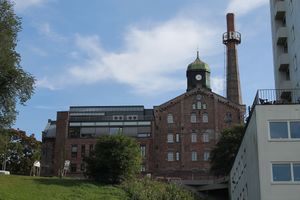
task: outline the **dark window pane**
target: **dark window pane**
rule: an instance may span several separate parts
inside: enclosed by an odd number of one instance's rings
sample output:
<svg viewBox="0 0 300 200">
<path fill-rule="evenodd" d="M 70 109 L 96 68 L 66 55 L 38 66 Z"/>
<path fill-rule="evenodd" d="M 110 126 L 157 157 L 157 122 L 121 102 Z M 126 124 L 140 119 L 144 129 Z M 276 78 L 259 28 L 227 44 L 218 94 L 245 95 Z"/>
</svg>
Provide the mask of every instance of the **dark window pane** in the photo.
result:
<svg viewBox="0 0 300 200">
<path fill-rule="evenodd" d="M 272 165 L 273 175 L 273 181 L 291 181 L 291 177 L 290 164 L 274 164 Z"/>
<path fill-rule="evenodd" d="M 294 179 L 294 181 L 300 181 L 300 164 L 293 164 Z"/>
<path fill-rule="evenodd" d="M 270 136 L 272 139 L 283 138 L 288 138 L 288 132 L 287 123 L 285 122 L 270 122 Z"/>
<path fill-rule="evenodd" d="M 300 122 L 290 122 L 290 128 L 291 134 L 291 138 L 299 138 L 300 140 Z"/>
</svg>

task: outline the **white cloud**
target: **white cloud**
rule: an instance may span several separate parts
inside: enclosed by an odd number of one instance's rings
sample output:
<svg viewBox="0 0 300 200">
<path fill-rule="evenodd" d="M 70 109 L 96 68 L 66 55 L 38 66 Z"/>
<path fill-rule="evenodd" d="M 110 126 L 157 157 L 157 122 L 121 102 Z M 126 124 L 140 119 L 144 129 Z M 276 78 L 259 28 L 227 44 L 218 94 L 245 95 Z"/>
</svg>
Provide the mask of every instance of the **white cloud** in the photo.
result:
<svg viewBox="0 0 300 200">
<path fill-rule="evenodd" d="M 38 82 L 38 86 L 53 89 L 70 85 L 89 84 L 97 83 L 101 81 L 110 81 L 128 85 L 132 88 L 135 93 L 146 95 L 156 94 L 179 89 L 185 87 L 186 80 L 175 78 L 174 74 L 179 71 L 185 72 L 187 65 L 195 59 L 197 46 L 199 47 L 200 55 L 201 58 L 217 54 L 222 51 L 215 42 L 221 32 L 215 25 L 183 18 L 176 18 L 154 26 L 148 29 L 144 29 L 137 27 L 130 27 L 124 37 L 124 50 L 120 52 L 111 52 L 107 51 L 102 47 L 99 37 L 95 35 L 89 36 L 76 35 L 75 39 L 75 43 L 78 49 L 75 50 L 77 56 L 81 56 L 81 63 L 75 65 L 71 65 L 64 76 L 69 78 L 56 77 L 57 80 L 49 82 L 46 78 Z M 212 87 L 218 92 L 220 91 L 219 87 L 220 81 L 216 78 L 212 78 Z"/>
<path fill-rule="evenodd" d="M 229 0 L 229 4 L 226 10 L 226 12 L 232 12 L 241 15 L 247 14 L 248 13 L 255 9 L 267 4 L 268 4 L 269 0 Z"/>
<path fill-rule="evenodd" d="M 225 82 L 224 78 L 218 77 L 212 77 L 211 80 L 211 86 L 214 92 L 225 96 L 224 91 L 225 87 L 224 89 L 224 80 Z"/>
<path fill-rule="evenodd" d="M 37 30 L 38 28 L 39 33 L 49 38 L 54 41 L 63 42 L 61 41 L 66 41 L 66 38 L 63 36 L 54 31 L 51 26 L 48 22 L 45 22 L 37 25 Z"/>
<path fill-rule="evenodd" d="M 48 0 L 13 0 L 14 3 L 15 1 L 15 8 L 17 11 L 21 11 L 26 9 L 30 7 L 40 5 L 46 2 Z"/>
</svg>

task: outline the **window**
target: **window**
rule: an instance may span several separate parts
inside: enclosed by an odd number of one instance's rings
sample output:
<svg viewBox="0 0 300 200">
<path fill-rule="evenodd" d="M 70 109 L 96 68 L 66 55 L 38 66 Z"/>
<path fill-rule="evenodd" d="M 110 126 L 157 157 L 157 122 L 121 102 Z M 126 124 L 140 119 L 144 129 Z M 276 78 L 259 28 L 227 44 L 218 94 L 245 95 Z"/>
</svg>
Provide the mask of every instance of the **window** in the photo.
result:
<svg viewBox="0 0 300 200">
<path fill-rule="evenodd" d="M 202 96 L 200 94 L 196 96 L 196 100 L 201 100 L 202 98 Z"/>
<path fill-rule="evenodd" d="M 141 172 L 145 172 L 146 170 L 146 169 L 145 165 L 141 165 Z"/>
<path fill-rule="evenodd" d="M 290 122 L 290 130 L 291 138 L 299 138 L 300 140 L 300 122 Z"/>
<path fill-rule="evenodd" d="M 176 152 L 176 161 L 179 161 L 180 159 L 180 153 L 178 152 Z"/>
<path fill-rule="evenodd" d="M 169 143 L 173 143 L 174 142 L 174 138 L 172 133 L 169 133 L 167 136 L 167 142 Z"/>
<path fill-rule="evenodd" d="M 75 173 L 77 170 L 77 164 L 75 163 L 71 163 L 70 167 L 70 171 L 73 173 Z"/>
<path fill-rule="evenodd" d="M 123 130 L 122 129 L 121 127 L 112 127 L 108 129 L 110 130 L 109 131 L 110 135 L 112 135 L 121 134 Z"/>
<path fill-rule="evenodd" d="M 174 123 L 173 119 L 173 115 L 172 114 L 168 114 L 167 119 L 167 123 Z"/>
<path fill-rule="evenodd" d="M 94 147 L 93 143 L 92 145 L 91 143 L 89 146 L 89 152 L 93 151 Z"/>
<path fill-rule="evenodd" d="M 196 108 L 196 104 L 192 104 L 192 109 L 195 110 Z"/>
<path fill-rule="evenodd" d="M 300 121 L 289 121 L 285 122 L 270 122 L 270 138 L 273 139 L 300 139 Z"/>
<path fill-rule="evenodd" d="M 270 122 L 270 137 L 273 139 L 277 139 L 288 138 L 288 130 L 287 123 L 285 122 Z"/>
<path fill-rule="evenodd" d="M 203 123 L 208 123 L 208 113 L 204 113 L 202 119 Z"/>
<path fill-rule="evenodd" d="M 300 180 L 300 163 L 296 164 L 293 164 L 293 169 L 294 181 L 295 181 L 299 182 Z"/>
<path fill-rule="evenodd" d="M 274 182 L 283 181 L 292 181 L 291 172 L 291 168 L 289 163 L 287 164 L 272 164 L 273 180 Z"/>
<path fill-rule="evenodd" d="M 167 160 L 170 161 L 174 161 L 174 157 L 173 152 L 168 152 L 167 156 Z"/>
<path fill-rule="evenodd" d="M 293 13 L 293 2 L 294 1 L 290 0 L 289 1 L 290 12 Z"/>
<path fill-rule="evenodd" d="M 293 25 L 291 31 L 292 38 L 293 42 L 295 40 L 295 36 L 294 27 Z"/>
<path fill-rule="evenodd" d="M 225 123 L 231 123 L 232 121 L 232 114 L 229 112 L 227 112 L 225 116 L 225 120 L 224 118 Z"/>
<path fill-rule="evenodd" d="M 141 145 L 140 148 L 141 153 L 141 157 L 144 158 L 146 157 L 146 145 Z"/>
<path fill-rule="evenodd" d="M 81 168 L 80 169 L 81 171 L 85 171 L 85 163 L 81 163 Z"/>
<path fill-rule="evenodd" d="M 293 59 L 294 71 L 297 71 L 298 67 L 297 62 L 297 56 L 295 55 Z"/>
<path fill-rule="evenodd" d="M 197 103 L 197 109 L 201 109 L 201 102 L 199 100 Z"/>
<path fill-rule="evenodd" d="M 208 143 L 209 141 L 209 134 L 208 133 L 204 133 L 203 136 L 203 141 L 204 143 Z"/>
<path fill-rule="evenodd" d="M 81 157 L 85 157 L 85 145 L 83 145 L 85 144 L 81 145 Z"/>
<path fill-rule="evenodd" d="M 176 135 L 176 142 L 180 142 L 180 134 L 178 132 Z"/>
<path fill-rule="evenodd" d="M 196 123 L 197 121 L 196 115 L 197 114 L 193 113 L 191 115 L 191 123 Z"/>
<path fill-rule="evenodd" d="M 71 157 L 73 158 L 77 158 L 77 153 L 78 149 L 77 145 L 71 145 Z"/>
<path fill-rule="evenodd" d="M 197 134 L 196 133 L 192 133 L 191 136 L 191 141 L 192 143 L 196 143 L 197 141 Z"/>
<path fill-rule="evenodd" d="M 127 115 L 126 118 L 128 120 L 137 120 L 138 118 L 138 116 L 136 115 Z"/>
<path fill-rule="evenodd" d="M 288 45 L 287 40 L 283 45 L 283 51 L 284 53 L 288 53 Z"/>
<path fill-rule="evenodd" d="M 210 152 L 206 151 L 206 153 L 205 151 L 203 157 L 204 161 L 208 161 L 210 156 Z"/>
<path fill-rule="evenodd" d="M 124 118 L 124 116 L 122 115 L 114 115 L 113 118 L 113 120 L 123 120 Z"/>
<path fill-rule="evenodd" d="M 196 151 L 192 151 L 192 161 L 197 161 L 197 152 Z"/>
<path fill-rule="evenodd" d="M 69 137 L 72 138 L 79 138 L 80 134 L 80 128 L 78 127 L 69 127 Z"/>
<path fill-rule="evenodd" d="M 208 109 L 207 108 L 206 104 L 202 104 L 202 108 L 204 109 Z"/>
</svg>

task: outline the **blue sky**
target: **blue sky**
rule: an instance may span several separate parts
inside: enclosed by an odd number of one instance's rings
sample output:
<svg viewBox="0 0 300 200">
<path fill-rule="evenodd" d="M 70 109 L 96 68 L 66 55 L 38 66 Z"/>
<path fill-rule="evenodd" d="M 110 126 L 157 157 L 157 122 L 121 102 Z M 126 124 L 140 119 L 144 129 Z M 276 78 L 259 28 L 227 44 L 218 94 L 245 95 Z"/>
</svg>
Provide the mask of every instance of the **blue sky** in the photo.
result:
<svg viewBox="0 0 300 200">
<path fill-rule="evenodd" d="M 273 73 L 273 64 L 268 0 L 184 0 L 91 0 L 87 1 L 73 0 L 15 0 L 16 14 L 22 18 L 23 31 L 19 33 L 19 41 L 17 49 L 22 58 L 21 64 L 24 69 L 34 75 L 37 79 L 35 93 L 25 107 L 18 106 L 19 114 L 14 127 L 24 130 L 28 133 L 35 133 L 39 139 L 48 119 L 56 119 L 56 111 L 68 110 L 69 106 L 80 105 L 144 105 L 148 108 L 160 104 L 185 92 L 186 88 L 186 80 L 185 73 L 188 64 L 194 61 L 197 49 L 199 49 L 201 59 L 210 65 L 213 91 L 222 95 L 224 94 L 224 46 L 222 42 L 222 35 L 226 30 L 225 14 L 233 11 L 236 15 L 236 28 L 242 35 L 242 43 L 238 46 L 238 51 L 243 100 L 246 105 L 251 105 L 257 89 L 268 88 L 274 88 Z"/>
</svg>

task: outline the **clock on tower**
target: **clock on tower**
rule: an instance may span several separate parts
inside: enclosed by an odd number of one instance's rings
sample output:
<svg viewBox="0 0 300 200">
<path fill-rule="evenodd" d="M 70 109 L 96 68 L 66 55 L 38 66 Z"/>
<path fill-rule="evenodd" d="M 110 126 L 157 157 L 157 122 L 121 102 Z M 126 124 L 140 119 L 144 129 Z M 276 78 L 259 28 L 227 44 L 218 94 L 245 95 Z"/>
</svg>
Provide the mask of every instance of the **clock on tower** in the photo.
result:
<svg viewBox="0 0 300 200">
<path fill-rule="evenodd" d="M 201 87 L 205 88 L 210 89 L 210 70 L 209 65 L 200 60 L 199 56 L 199 52 L 197 50 L 197 57 L 195 61 L 188 65 L 187 72 L 186 71 L 187 81 L 187 91 L 188 91 L 197 87 Z"/>
</svg>

